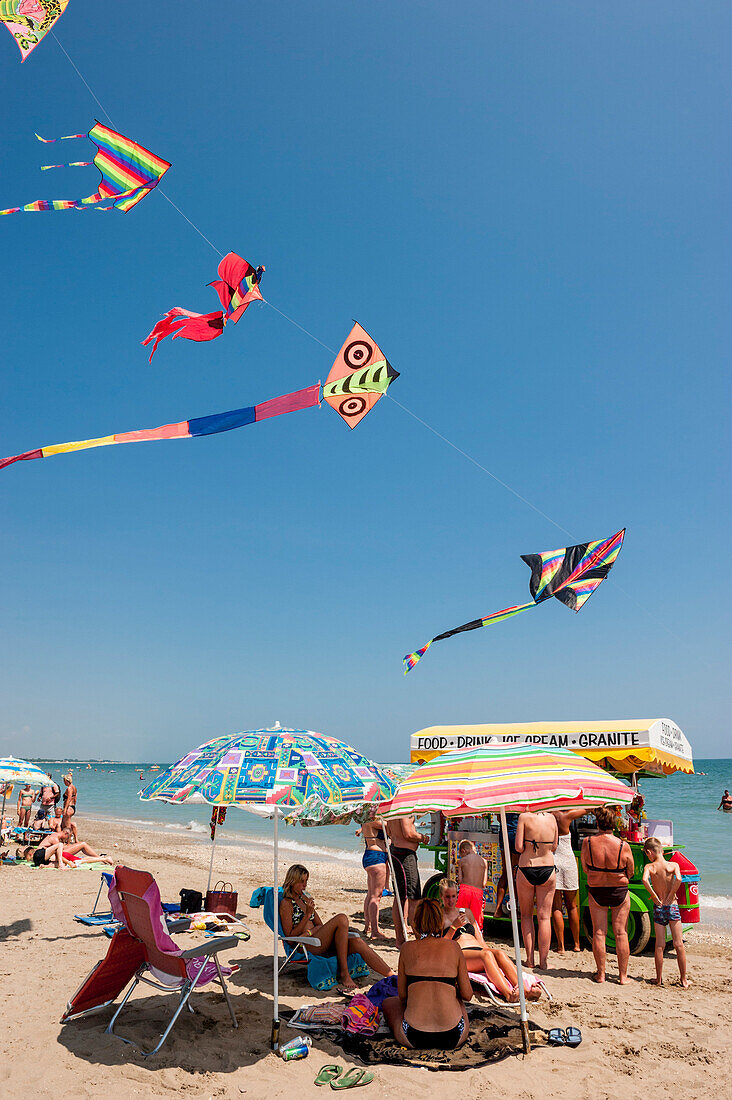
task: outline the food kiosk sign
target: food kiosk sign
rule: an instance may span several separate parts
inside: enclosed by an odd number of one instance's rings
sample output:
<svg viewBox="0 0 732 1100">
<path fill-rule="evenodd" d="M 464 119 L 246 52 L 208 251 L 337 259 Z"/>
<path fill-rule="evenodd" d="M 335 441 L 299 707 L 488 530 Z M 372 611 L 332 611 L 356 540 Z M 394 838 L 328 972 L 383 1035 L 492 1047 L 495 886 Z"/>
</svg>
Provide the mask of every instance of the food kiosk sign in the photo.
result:
<svg viewBox="0 0 732 1100">
<path fill-rule="evenodd" d="M 526 743 L 570 749 L 597 761 L 607 758 L 607 763 L 611 768 L 622 763 L 629 765 L 619 770 L 693 770 L 691 746 L 680 728 L 670 718 L 627 722 L 618 721 L 583 723 L 541 723 L 430 727 L 411 735 L 411 759 L 416 762 L 453 750 L 465 750 L 485 745 Z"/>
</svg>

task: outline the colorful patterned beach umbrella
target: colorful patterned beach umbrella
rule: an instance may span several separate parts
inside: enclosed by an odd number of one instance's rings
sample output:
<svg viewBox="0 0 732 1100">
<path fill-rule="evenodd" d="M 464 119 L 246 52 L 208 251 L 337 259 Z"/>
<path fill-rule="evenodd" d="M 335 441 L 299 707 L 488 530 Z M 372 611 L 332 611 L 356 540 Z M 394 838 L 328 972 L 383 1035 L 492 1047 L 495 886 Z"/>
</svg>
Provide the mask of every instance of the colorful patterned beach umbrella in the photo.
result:
<svg viewBox="0 0 732 1100">
<path fill-rule="evenodd" d="M 344 804 L 363 803 L 392 797 L 397 784 L 381 768 L 347 745 L 331 737 L 310 731 L 275 727 L 216 738 L 187 754 L 171 767 L 160 773 L 140 794 L 142 800 L 160 799 L 178 804 L 195 795 L 216 806 L 239 806 L 257 811 L 269 806 L 273 812 L 273 897 L 278 898 L 278 812 L 315 803 L 342 808 Z M 278 1050 L 279 1023 L 278 1008 L 278 922 L 276 918 L 273 922 L 273 1007 L 272 1048 Z"/>
<path fill-rule="evenodd" d="M 140 794 L 142 800 L 159 799 L 175 803 L 184 802 L 195 793 L 212 805 L 257 805 L 288 808 L 318 803 L 333 807 L 356 802 L 372 802 L 391 797 L 398 783 L 384 770 L 347 745 L 331 737 L 305 730 L 276 728 L 250 731 L 216 738 L 200 746 L 158 775 Z"/>
<path fill-rule="evenodd" d="M 340 804 L 324 803 L 317 796 L 313 796 L 302 805 L 285 814 L 285 819 L 288 824 L 299 824 L 305 827 L 313 827 L 354 823 L 362 824 L 377 819 L 379 804 L 370 799 L 366 801 L 346 802 Z M 380 770 L 393 784 L 395 790 L 404 779 L 415 771 L 418 765 L 408 764 L 380 765 Z"/>
<path fill-rule="evenodd" d="M 447 752 L 421 767 L 401 784 L 394 798 L 379 810 L 384 817 L 438 810 L 449 816 L 466 816 L 503 809 L 513 811 L 540 810 L 630 803 L 635 793 L 626 784 L 570 750 L 523 743 L 482 746 L 471 750 Z"/>
</svg>

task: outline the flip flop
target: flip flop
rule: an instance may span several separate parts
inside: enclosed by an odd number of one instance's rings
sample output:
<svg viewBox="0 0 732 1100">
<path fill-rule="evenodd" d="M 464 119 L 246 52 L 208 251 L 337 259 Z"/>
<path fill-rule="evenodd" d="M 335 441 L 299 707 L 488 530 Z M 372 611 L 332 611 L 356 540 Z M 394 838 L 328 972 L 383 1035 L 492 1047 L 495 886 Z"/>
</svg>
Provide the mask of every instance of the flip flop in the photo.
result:
<svg viewBox="0 0 732 1100">
<path fill-rule="evenodd" d="M 335 1090 L 345 1089 L 369 1084 L 374 1078 L 374 1073 L 353 1067 L 339 1080 L 331 1080 L 330 1087 Z"/>
<path fill-rule="evenodd" d="M 343 1073 L 343 1067 L 337 1064 L 331 1064 L 323 1067 L 316 1077 L 314 1082 L 316 1086 L 322 1086 L 330 1084 Z"/>
<path fill-rule="evenodd" d="M 579 1046 L 582 1041 L 582 1035 L 580 1030 L 575 1027 L 569 1027 L 566 1031 L 566 1042 L 568 1046 L 575 1047 Z"/>
<path fill-rule="evenodd" d="M 562 1028 L 552 1028 L 548 1033 L 548 1043 L 555 1045 L 567 1045 L 567 1034 Z"/>
<path fill-rule="evenodd" d="M 334 987 L 336 992 L 341 995 L 349 998 L 354 996 L 360 991 L 358 986 L 351 987 L 340 984 L 338 984 Z"/>
</svg>

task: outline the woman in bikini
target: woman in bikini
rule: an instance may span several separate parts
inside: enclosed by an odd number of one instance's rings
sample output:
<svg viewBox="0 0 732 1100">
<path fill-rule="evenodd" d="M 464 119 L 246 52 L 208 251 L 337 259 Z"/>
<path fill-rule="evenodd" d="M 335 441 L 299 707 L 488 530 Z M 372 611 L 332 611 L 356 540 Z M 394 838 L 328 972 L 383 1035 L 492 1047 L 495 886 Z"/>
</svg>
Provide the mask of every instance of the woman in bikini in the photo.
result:
<svg viewBox="0 0 732 1100">
<path fill-rule="evenodd" d="M 526 952 L 526 965 L 533 969 L 535 944 L 538 948 L 539 959 L 538 969 L 546 969 L 548 954 L 551 942 L 551 916 L 555 885 L 554 855 L 558 844 L 558 831 L 556 819 L 550 813 L 520 813 L 517 829 L 515 846 L 519 856 L 516 885 L 521 918 L 522 934 Z M 537 911 L 538 933 L 535 940 L 533 916 L 534 903 Z"/>
<path fill-rule="evenodd" d="M 449 878 L 444 878 L 438 883 L 443 914 L 443 936 L 456 942 L 464 954 L 468 973 L 484 973 L 507 1002 L 515 1003 L 519 1000 L 517 970 L 509 957 L 503 950 L 489 947 L 485 942 L 481 931 L 474 919 L 471 911 L 457 908 L 459 885 Z M 526 994 L 528 1000 L 537 1000 L 542 993 L 538 985 Z"/>
<path fill-rule="evenodd" d="M 385 962 L 359 937 L 350 937 L 348 915 L 341 913 L 324 923 L 317 913 L 314 901 L 306 891 L 309 873 L 303 865 L 295 864 L 288 869 L 283 885 L 283 897 L 279 906 L 279 914 L 284 935 L 297 937 L 304 936 L 315 937 L 319 942 L 319 947 L 308 945 L 308 950 L 312 955 L 336 956 L 338 964 L 339 984 L 336 988 L 343 993 L 353 993 L 358 987 L 349 974 L 347 959 L 349 954 L 358 953 L 372 970 L 383 976 L 393 976 L 393 969 Z"/>
<path fill-rule="evenodd" d="M 388 870 L 388 861 L 386 853 L 386 843 L 383 828 L 374 822 L 366 822 L 356 833 L 361 835 L 365 845 L 362 863 L 367 875 L 367 892 L 364 904 L 364 934 L 375 940 L 383 941 L 387 939 L 379 930 L 379 911 L 381 899 L 386 886 Z"/>
<path fill-rule="evenodd" d="M 595 982 L 605 982 L 606 964 L 606 940 L 608 921 L 608 909 L 610 909 L 612 929 L 615 940 L 620 984 L 628 984 L 627 972 L 629 956 L 629 944 L 627 932 L 627 922 L 630 909 L 629 883 L 634 873 L 634 862 L 631 850 L 627 842 L 613 835 L 615 813 L 607 807 L 600 807 L 594 811 L 599 833 L 582 841 L 581 861 L 587 876 L 589 905 L 593 929 L 593 953 L 596 965 Z"/>
<path fill-rule="evenodd" d="M 443 937 L 443 916 L 441 906 L 433 899 L 423 899 L 416 904 L 413 923 L 417 939 L 405 943 L 401 949 L 398 972 L 398 996 L 384 999 L 382 1010 L 393 1035 L 400 1045 L 416 1049 L 434 1049 L 453 1050 L 463 1045 L 469 1037 L 469 1024 L 464 1002 L 472 1000 L 473 993 L 466 966 L 466 958 L 456 942 Z"/>
<path fill-rule="evenodd" d="M 26 783 L 24 787 L 19 791 L 17 807 L 18 822 L 20 827 L 29 827 L 32 807 L 36 796 L 29 783 Z"/>
</svg>

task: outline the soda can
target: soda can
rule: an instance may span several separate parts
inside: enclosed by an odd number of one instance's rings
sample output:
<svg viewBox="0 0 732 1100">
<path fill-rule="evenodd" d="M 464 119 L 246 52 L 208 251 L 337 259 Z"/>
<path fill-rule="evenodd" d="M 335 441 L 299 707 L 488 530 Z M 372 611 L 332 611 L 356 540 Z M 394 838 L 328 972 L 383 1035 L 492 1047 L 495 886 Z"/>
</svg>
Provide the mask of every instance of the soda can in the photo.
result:
<svg viewBox="0 0 732 1100">
<path fill-rule="evenodd" d="M 283 1051 L 305 1045 L 312 1047 L 312 1040 L 310 1037 L 298 1036 L 279 1048 Z"/>
<path fill-rule="evenodd" d="M 310 1048 L 305 1043 L 297 1047 L 291 1047 L 282 1051 L 282 1059 L 285 1061 L 297 1060 L 305 1058 L 309 1055 Z"/>
</svg>

